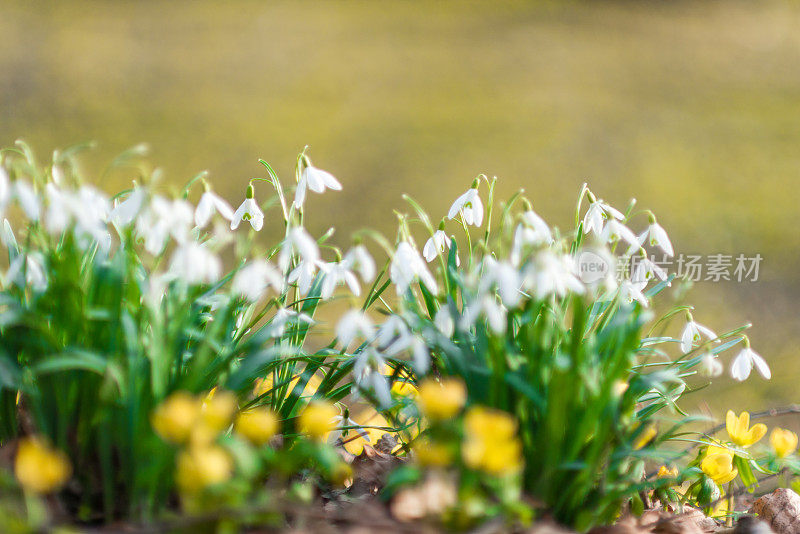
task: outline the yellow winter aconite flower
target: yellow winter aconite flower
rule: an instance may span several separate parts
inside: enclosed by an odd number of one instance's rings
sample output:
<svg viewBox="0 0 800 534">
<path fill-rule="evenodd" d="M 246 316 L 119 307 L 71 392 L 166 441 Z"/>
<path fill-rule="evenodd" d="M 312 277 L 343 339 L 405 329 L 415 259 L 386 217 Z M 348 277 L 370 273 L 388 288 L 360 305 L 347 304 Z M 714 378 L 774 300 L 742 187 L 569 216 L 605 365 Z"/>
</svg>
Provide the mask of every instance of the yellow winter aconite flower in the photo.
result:
<svg viewBox="0 0 800 534">
<path fill-rule="evenodd" d="M 391 393 L 396 396 L 401 397 L 410 397 L 414 398 L 418 396 L 419 392 L 415 386 L 411 382 L 403 380 L 398 380 L 393 383 L 391 389 Z"/>
<path fill-rule="evenodd" d="M 462 447 L 462 453 L 465 463 L 472 468 L 481 470 L 494 475 L 504 475 L 517 471 L 522 467 L 521 444 L 516 436 L 517 424 L 511 415 L 501 411 L 480 407 L 472 407 L 467 412 L 464 419 L 465 425 L 466 439 Z"/>
<path fill-rule="evenodd" d="M 666 478 L 670 477 L 674 478 L 678 476 L 679 473 L 676 467 L 669 468 L 663 464 L 659 469 L 657 473 L 657 478 Z"/>
<path fill-rule="evenodd" d="M 255 445 L 264 445 L 279 431 L 279 421 L 277 415 L 270 409 L 266 407 L 257 407 L 239 414 L 236 419 L 235 426 L 235 431 L 240 435 Z"/>
<path fill-rule="evenodd" d="M 798 437 L 795 433 L 785 429 L 779 428 L 774 428 L 770 435 L 770 442 L 776 453 L 779 458 L 783 458 L 794 453 L 798 445 Z"/>
<path fill-rule="evenodd" d="M 22 439 L 19 443 L 15 463 L 15 474 L 17 479 L 26 490 L 40 494 L 50 493 L 62 487 L 71 474 L 71 465 L 66 455 L 61 451 L 51 448 L 40 438 L 32 437 Z"/>
<path fill-rule="evenodd" d="M 201 404 L 198 399 L 186 392 L 178 391 L 169 396 L 152 414 L 151 421 L 154 429 L 164 440 L 174 443 L 183 443 L 188 440 L 200 416 Z"/>
<path fill-rule="evenodd" d="M 237 407 L 237 400 L 235 395 L 231 392 L 218 390 L 218 388 L 214 388 L 207 396 L 203 402 L 201 412 L 201 424 L 214 434 L 215 436 L 228 428 L 230 424 Z"/>
<path fill-rule="evenodd" d="M 335 429 L 336 425 L 335 417 L 338 415 L 338 411 L 334 405 L 330 403 L 321 401 L 312 401 L 301 414 L 299 418 L 299 427 L 300 431 L 307 434 L 312 438 L 320 441 L 324 440 L 331 431 Z"/>
<path fill-rule="evenodd" d="M 761 423 L 756 424 L 751 427 L 749 426 L 750 420 L 750 416 L 748 412 L 743 412 L 737 417 L 734 412 L 729 410 L 726 416 L 726 429 L 732 441 L 737 445 L 744 448 L 748 447 L 759 441 L 767 433 L 767 426 Z"/>
<path fill-rule="evenodd" d="M 463 407 L 466 401 L 466 389 L 464 383 L 457 379 L 447 378 L 438 383 L 432 379 L 427 379 L 420 384 L 417 401 L 423 415 L 432 420 L 441 420 L 448 419 L 456 415 Z"/>
<path fill-rule="evenodd" d="M 634 449 L 638 450 L 643 448 L 647 445 L 655 438 L 657 434 L 657 428 L 653 425 L 648 425 L 640 434 L 635 441 L 633 445 Z"/>
<path fill-rule="evenodd" d="M 256 379 L 254 383 L 253 394 L 256 397 L 266 394 L 272 391 L 274 384 L 273 373 L 269 373 L 266 377 Z M 302 396 L 310 396 L 314 394 L 321 384 L 321 379 L 316 375 L 311 376 L 302 392 Z M 287 387 L 287 392 L 291 393 L 300 380 L 300 376 L 298 375 L 293 378 L 289 383 Z M 282 380 L 279 384 L 283 382 Z"/>
<path fill-rule="evenodd" d="M 738 471 L 733 465 L 734 454 L 726 449 L 710 446 L 707 450 L 704 458 L 701 463 L 701 470 L 719 485 L 725 484 L 733 480 L 738 475 Z"/>
<path fill-rule="evenodd" d="M 426 437 L 422 437 L 414 442 L 412 449 L 418 462 L 423 466 L 438 467 L 444 467 L 453 463 L 453 453 L 450 447 L 445 444 L 431 440 Z"/>
<path fill-rule="evenodd" d="M 232 460 L 226 451 L 220 447 L 212 445 L 213 446 L 193 446 L 183 451 L 178 455 L 177 462 L 176 481 L 181 490 L 186 493 L 194 493 L 212 485 L 227 481 L 231 476 L 233 468 Z"/>
</svg>

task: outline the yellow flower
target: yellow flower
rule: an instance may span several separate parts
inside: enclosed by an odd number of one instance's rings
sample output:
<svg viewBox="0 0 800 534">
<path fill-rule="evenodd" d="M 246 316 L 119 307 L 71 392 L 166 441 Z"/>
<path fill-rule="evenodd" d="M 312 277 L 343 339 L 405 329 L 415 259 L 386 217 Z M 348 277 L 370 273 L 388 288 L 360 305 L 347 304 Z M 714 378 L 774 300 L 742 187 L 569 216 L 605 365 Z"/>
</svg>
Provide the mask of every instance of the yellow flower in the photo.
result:
<svg viewBox="0 0 800 534">
<path fill-rule="evenodd" d="M 239 414 L 236 420 L 235 427 L 236 432 L 255 445 L 264 445 L 278 432 L 279 426 L 279 421 L 277 415 L 270 409 L 266 407 L 257 407 Z"/>
<path fill-rule="evenodd" d="M 678 477 L 679 473 L 677 467 L 669 468 L 663 464 L 659 469 L 657 473 L 657 478 L 667 478 L 669 477 L 674 478 Z"/>
<path fill-rule="evenodd" d="M 776 453 L 779 458 L 783 458 L 792 454 L 797 449 L 798 443 L 798 437 L 795 433 L 785 429 L 779 428 L 775 428 L 771 433 L 770 438 L 770 442 Z"/>
<path fill-rule="evenodd" d="M 214 440 L 219 434 L 227 429 L 230 425 L 234 414 L 237 408 L 237 402 L 236 397 L 232 392 L 218 390 L 218 387 L 211 390 L 202 403 L 198 424 L 194 427 L 191 433 L 191 439 L 193 443 L 198 443 L 207 444 Z"/>
<path fill-rule="evenodd" d="M 384 434 L 391 433 L 390 431 L 371 427 L 392 427 L 387 420 L 373 408 L 369 408 L 356 416 L 357 424 L 352 419 L 348 424 L 356 424 L 363 425 L 363 428 L 352 429 L 348 430 L 347 434 L 342 437 L 343 446 L 347 452 L 356 456 L 360 455 L 367 444 L 374 448 Z"/>
<path fill-rule="evenodd" d="M 466 464 L 475 469 L 479 469 L 494 475 L 505 475 L 519 470 L 522 466 L 522 445 L 516 437 L 516 422 L 511 415 L 501 411 L 480 407 L 471 407 L 465 415 L 465 423 L 466 439 L 462 447 L 462 455 Z"/>
<path fill-rule="evenodd" d="M 227 452 L 220 446 L 193 446 L 179 454 L 177 461 L 176 481 L 181 490 L 186 493 L 195 493 L 209 486 L 227 481 L 231 476 L 233 468 L 233 463 Z"/>
<path fill-rule="evenodd" d="M 444 467 L 451 464 L 453 460 L 453 456 L 451 448 L 444 444 L 431 440 L 426 437 L 422 437 L 414 442 L 413 449 L 415 456 L 420 465 L 434 467 Z"/>
<path fill-rule="evenodd" d="M 705 456 L 701 463 L 701 470 L 719 485 L 725 484 L 733 480 L 738 475 L 738 471 L 733 465 L 733 460 L 734 456 L 731 452 L 719 447 L 709 446 Z"/>
<path fill-rule="evenodd" d="M 634 449 L 638 450 L 643 448 L 649 444 L 657 435 L 657 430 L 654 425 L 650 424 L 643 430 L 634 443 Z"/>
<path fill-rule="evenodd" d="M 271 392 L 274 386 L 273 373 L 270 372 L 266 377 L 256 379 L 254 383 L 253 394 L 255 398 Z M 314 394 L 321 384 L 321 379 L 316 375 L 312 375 L 302 392 L 302 396 L 310 396 Z M 300 375 L 293 378 L 289 383 L 287 387 L 287 394 L 291 393 L 300 380 Z M 283 379 L 278 383 L 285 385 Z"/>
<path fill-rule="evenodd" d="M 448 419 L 454 416 L 461 410 L 465 403 L 466 399 L 466 389 L 462 381 L 451 378 L 447 378 L 438 383 L 432 379 L 427 379 L 420 384 L 417 402 L 423 415 L 433 420 L 441 420 Z"/>
<path fill-rule="evenodd" d="M 34 437 L 22 439 L 19 443 L 15 463 L 15 473 L 17 479 L 26 490 L 40 494 L 50 493 L 62 487 L 71 474 L 71 465 L 66 455 L 61 451 L 51 448 L 41 439 Z"/>
<path fill-rule="evenodd" d="M 178 391 L 169 396 L 152 414 L 151 421 L 154 429 L 164 440 L 174 443 L 183 443 L 188 440 L 200 416 L 201 404 L 198 399 L 186 392 Z"/>
<path fill-rule="evenodd" d="M 331 431 L 335 429 L 336 425 L 335 417 L 338 415 L 338 411 L 334 405 L 327 402 L 319 401 L 311 401 L 299 417 L 299 427 L 300 431 L 319 441 L 323 441 Z"/>
<path fill-rule="evenodd" d="M 415 398 L 418 396 L 419 392 L 415 386 L 411 382 L 403 380 L 397 380 L 392 384 L 391 391 L 392 394 L 399 397 L 410 397 Z"/>
<path fill-rule="evenodd" d="M 761 423 L 756 424 L 751 427 L 749 426 L 750 420 L 750 416 L 748 412 L 742 412 L 737 419 L 735 412 L 728 410 L 726 417 L 726 429 L 732 441 L 737 445 L 744 448 L 748 447 L 759 441 L 767 433 L 767 426 Z"/>
</svg>

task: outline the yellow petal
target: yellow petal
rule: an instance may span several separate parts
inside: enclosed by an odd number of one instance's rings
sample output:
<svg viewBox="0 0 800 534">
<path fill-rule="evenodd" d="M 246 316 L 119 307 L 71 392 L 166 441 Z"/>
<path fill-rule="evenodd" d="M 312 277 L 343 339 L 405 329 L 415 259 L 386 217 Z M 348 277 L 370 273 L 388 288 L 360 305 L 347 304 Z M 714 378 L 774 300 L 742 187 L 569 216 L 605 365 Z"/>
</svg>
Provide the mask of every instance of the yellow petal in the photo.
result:
<svg viewBox="0 0 800 534">
<path fill-rule="evenodd" d="M 726 429 L 730 437 L 733 439 L 736 434 L 738 421 L 733 411 L 729 410 L 726 415 Z"/>
<path fill-rule="evenodd" d="M 744 411 L 740 414 L 739 418 L 739 422 L 737 432 L 740 436 L 744 436 L 749 432 L 750 417 L 749 412 Z"/>
<path fill-rule="evenodd" d="M 749 432 L 748 441 L 748 445 L 751 445 L 757 442 L 765 436 L 767 432 L 767 426 L 761 423 L 758 423 L 751 428 Z"/>
</svg>

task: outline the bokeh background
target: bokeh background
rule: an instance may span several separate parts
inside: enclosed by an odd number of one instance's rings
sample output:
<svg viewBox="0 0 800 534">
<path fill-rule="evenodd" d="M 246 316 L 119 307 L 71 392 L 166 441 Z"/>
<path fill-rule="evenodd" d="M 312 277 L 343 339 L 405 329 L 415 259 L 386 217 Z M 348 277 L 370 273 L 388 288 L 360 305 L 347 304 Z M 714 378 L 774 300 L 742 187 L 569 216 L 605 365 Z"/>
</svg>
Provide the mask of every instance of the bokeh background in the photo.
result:
<svg viewBox="0 0 800 534">
<path fill-rule="evenodd" d="M 720 415 L 725 408 L 756 410 L 799 401 L 800 355 L 798 191 L 800 187 L 800 4 L 776 2 L 436 2 L 182 1 L 49 2 L 1 0 L 0 5 L 0 145 L 28 139 L 44 160 L 53 149 L 86 140 L 98 140 L 98 150 L 83 160 L 88 174 L 99 176 L 105 162 L 125 148 L 146 140 L 169 184 L 181 185 L 197 172 L 208 168 L 218 191 L 237 204 L 249 178 L 263 175 L 256 158 L 265 158 L 289 181 L 297 152 L 308 143 L 314 163 L 336 174 L 345 191 L 310 198 L 310 228 L 319 232 L 335 224 L 339 243 L 353 230 L 367 226 L 391 233 L 403 191 L 417 197 L 436 218 L 479 172 L 498 176 L 501 197 L 524 187 L 540 213 L 557 225 L 567 227 L 581 182 L 620 207 L 632 196 L 658 214 L 679 252 L 763 255 L 758 283 L 697 283 L 688 301 L 699 306 L 695 318 L 721 332 L 752 320 L 752 345 L 772 363 L 775 377 L 769 384 L 757 377 L 741 385 L 726 377 L 693 398 L 697 408 Z M 110 191 L 125 185 L 126 177 L 115 175 L 100 185 Z"/>
</svg>

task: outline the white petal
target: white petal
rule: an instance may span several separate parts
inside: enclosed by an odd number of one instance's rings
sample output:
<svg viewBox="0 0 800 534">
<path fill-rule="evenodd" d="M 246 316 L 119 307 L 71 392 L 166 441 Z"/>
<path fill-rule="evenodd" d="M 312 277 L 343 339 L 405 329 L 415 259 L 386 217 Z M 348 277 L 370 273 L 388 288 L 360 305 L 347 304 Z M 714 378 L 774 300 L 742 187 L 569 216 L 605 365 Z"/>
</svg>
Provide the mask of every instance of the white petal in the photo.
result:
<svg viewBox="0 0 800 534">
<path fill-rule="evenodd" d="M 741 381 L 747 379 L 752 369 L 753 363 L 746 349 L 740 352 L 733 361 L 731 368 L 731 374 L 734 379 Z"/>
<path fill-rule="evenodd" d="M 750 355 L 754 364 L 756 368 L 762 376 L 766 379 L 771 379 L 771 371 L 767 363 L 764 358 L 754 351 L 750 350 Z"/>
</svg>

